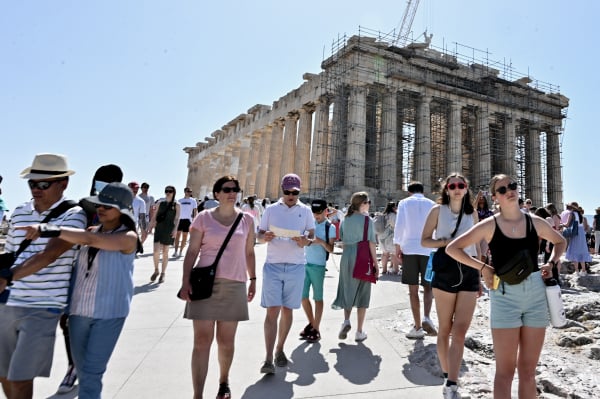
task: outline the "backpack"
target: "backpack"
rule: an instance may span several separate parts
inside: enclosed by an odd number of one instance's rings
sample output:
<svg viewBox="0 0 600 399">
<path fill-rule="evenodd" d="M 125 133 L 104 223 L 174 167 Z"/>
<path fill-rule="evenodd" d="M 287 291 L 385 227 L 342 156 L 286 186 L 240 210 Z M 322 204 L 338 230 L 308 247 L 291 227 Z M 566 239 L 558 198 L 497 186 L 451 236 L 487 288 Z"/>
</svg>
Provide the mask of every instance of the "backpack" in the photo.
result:
<svg viewBox="0 0 600 399">
<path fill-rule="evenodd" d="M 380 235 L 384 233 L 386 228 L 387 223 L 387 219 L 386 214 L 381 213 L 374 217 L 374 230 L 377 235 Z"/>
</svg>

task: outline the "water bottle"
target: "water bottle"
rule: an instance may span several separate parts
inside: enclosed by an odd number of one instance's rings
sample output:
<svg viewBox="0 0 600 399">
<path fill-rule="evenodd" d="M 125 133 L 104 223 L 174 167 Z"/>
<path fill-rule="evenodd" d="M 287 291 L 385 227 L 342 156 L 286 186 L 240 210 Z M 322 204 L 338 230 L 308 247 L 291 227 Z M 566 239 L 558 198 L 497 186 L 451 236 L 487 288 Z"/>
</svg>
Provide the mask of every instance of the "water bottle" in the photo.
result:
<svg viewBox="0 0 600 399">
<path fill-rule="evenodd" d="M 434 273 L 432 263 L 433 255 L 435 252 L 436 251 L 432 251 L 429 257 L 426 269 L 424 278 L 427 282 L 431 282 L 433 279 L 435 272 Z"/>
<path fill-rule="evenodd" d="M 562 298 L 561 293 L 561 289 L 558 282 L 555 278 L 551 278 L 544 280 L 546 285 L 546 295 L 550 314 L 551 326 L 559 328 L 565 326 L 567 322 Z"/>
</svg>

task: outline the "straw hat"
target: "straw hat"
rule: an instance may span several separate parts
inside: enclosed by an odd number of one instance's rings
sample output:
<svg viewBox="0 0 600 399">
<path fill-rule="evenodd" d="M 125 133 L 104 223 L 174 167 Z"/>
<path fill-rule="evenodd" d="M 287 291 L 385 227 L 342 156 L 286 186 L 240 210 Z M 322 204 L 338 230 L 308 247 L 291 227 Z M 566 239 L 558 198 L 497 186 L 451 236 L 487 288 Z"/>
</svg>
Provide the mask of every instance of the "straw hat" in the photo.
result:
<svg viewBox="0 0 600 399">
<path fill-rule="evenodd" d="M 41 153 L 35 156 L 31 167 L 24 169 L 21 173 L 20 177 L 25 179 L 38 180 L 65 177 L 72 175 L 76 172 L 68 169 L 66 156 L 58 154 Z"/>
</svg>

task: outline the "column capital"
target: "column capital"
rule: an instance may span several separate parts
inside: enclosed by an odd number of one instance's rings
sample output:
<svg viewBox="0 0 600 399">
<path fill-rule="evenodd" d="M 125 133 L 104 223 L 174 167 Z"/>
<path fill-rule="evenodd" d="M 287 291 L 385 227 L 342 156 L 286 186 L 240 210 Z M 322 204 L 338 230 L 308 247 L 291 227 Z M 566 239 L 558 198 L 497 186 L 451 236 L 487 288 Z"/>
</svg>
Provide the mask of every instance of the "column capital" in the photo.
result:
<svg viewBox="0 0 600 399">
<path fill-rule="evenodd" d="M 298 120 L 299 116 L 299 112 L 297 111 L 291 111 L 286 114 L 285 118 L 286 122 L 288 120 L 294 120 L 292 121 Z"/>
<path fill-rule="evenodd" d="M 300 113 L 312 113 L 315 111 L 316 107 L 317 106 L 313 103 L 303 104 L 302 106 L 299 110 Z"/>
</svg>

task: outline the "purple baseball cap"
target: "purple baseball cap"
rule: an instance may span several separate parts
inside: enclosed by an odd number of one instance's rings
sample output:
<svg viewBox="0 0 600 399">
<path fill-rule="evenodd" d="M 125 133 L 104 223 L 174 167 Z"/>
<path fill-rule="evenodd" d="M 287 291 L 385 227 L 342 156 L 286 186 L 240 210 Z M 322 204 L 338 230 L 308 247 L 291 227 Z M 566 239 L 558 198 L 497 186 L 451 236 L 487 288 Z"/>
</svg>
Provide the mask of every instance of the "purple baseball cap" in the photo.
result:
<svg viewBox="0 0 600 399">
<path fill-rule="evenodd" d="M 295 189 L 300 190 L 301 184 L 301 180 L 299 176 L 295 174 L 289 173 L 291 174 L 287 174 L 282 178 L 281 185 L 283 190 L 290 190 Z"/>
</svg>

